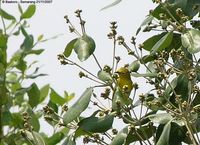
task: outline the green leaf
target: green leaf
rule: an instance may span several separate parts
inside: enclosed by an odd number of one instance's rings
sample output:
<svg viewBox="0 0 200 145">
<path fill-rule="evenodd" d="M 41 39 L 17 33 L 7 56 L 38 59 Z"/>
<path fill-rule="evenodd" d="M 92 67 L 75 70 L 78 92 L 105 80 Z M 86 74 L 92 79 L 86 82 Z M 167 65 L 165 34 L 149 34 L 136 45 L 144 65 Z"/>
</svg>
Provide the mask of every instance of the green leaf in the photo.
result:
<svg viewBox="0 0 200 145">
<path fill-rule="evenodd" d="M 23 14 L 23 10 L 20 4 L 18 2 L 18 9 L 21 14 Z"/>
<path fill-rule="evenodd" d="M 140 66 L 140 64 L 138 60 L 134 61 L 130 64 L 128 68 L 130 72 L 137 72 L 139 70 Z"/>
<path fill-rule="evenodd" d="M 130 74 L 134 77 L 149 77 L 152 78 L 150 77 L 154 78 L 157 77 L 157 73 L 150 73 L 140 74 L 136 73 L 132 73 Z"/>
<path fill-rule="evenodd" d="M 74 46 L 76 42 L 78 39 L 76 39 L 78 38 L 74 39 L 71 41 L 66 45 L 64 53 L 63 53 L 65 57 L 69 57 L 71 55 L 72 51 L 74 48 Z"/>
<path fill-rule="evenodd" d="M 20 27 L 20 29 L 22 33 L 25 38 L 28 37 L 29 37 L 29 36 L 23 25 Z"/>
<path fill-rule="evenodd" d="M 128 126 L 127 126 L 121 130 L 114 138 L 110 145 L 123 145 L 128 135 L 129 131 Z"/>
<path fill-rule="evenodd" d="M 27 19 L 31 18 L 34 14 L 36 10 L 36 6 L 33 4 L 31 5 L 29 5 L 25 12 L 22 14 L 20 18 L 23 19 Z"/>
<path fill-rule="evenodd" d="M 25 37 L 25 38 L 21 46 L 20 45 L 21 49 L 23 49 L 27 51 L 33 48 L 34 42 L 34 37 L 32 35 L 28 35 L 26 36 Z"/>
<path fill-rule="evenodd" d="M 121 106 L 128 105 L 130 105 L 132 102 L 133 101 L 129 98 L 125 98 L 122 94 L 122 93 L 118 87 L 117 88 L 115 92 L 114 91 L 114 96 L 112 100 L 112 109 L 115 111 L 119 111 L 121 108 Z M 120 102 L 120 104 L 117 103 Z"/>
<path fill-rule="evenodd" d="M 188 76 L 184 74 L 182 74 L 178 76 L 177 80 L 177 84 L 175 88 L 176 89 L 174 89 L 177 94 L 181 95 L 181 98 L 186 101 L 188 98 L 188 91 L 189 93 L 188 85 L 189 83 Z"/>
<path fill-rule="evenodd" d="M 129 145 L 133 142 L 139 141 L 143 141 L 148 139 L 152 137 L 154 134 L 156 130 L 156 127 L 154 126 L 143 126 L 141 127 L 137 129 L 137 127 L 134 131 L 130 131 L 125 141 L 124 145 Z"/>
<path fill-rule="evenodd" d="M 62 97 L 56 92 L 55 91 L 55 90 L 51 88 L 50 98 L 51 102 L 53 102 L 54 103 L 62 106 L 65 102 L 66 104 L 66 100 Z"/>
<path fill-rule="evenodd" d="M 152 61 L 156 59 L 156 56 L 154 55 L 145 55 L 141 58 L 140 62 L 141 64 L 145 64 Z"/>
<path fill-rule="evenodd" d="M 61 141 L 64 137 L 65 135 L 61 132 L 57 132 L 55 133 L 50 137 L 47 139 L 47 145 L 55 145 Z"/>
<path fill-rule="evenodd" d="M 158 143 L 157 141 L 156 145 L 169 145 L 169 141 L 171 126 L 171 121 L 169 121 L 164 127 L 164 128 L 160 137 L 159 138 Z"/>
<path fill-rule="evenodd" d="M 93 115 L 80 121 L 78 124 L 79 128 L 87 132 L 98 133 L 103 133 L 110 129 L 112 126 L 114 118 L 114 115 L 113 114 L 109 114 L 102 117 L 95 117 L 94 113 Z"/>
<path fill-rule="evenodd" d="M 153 114 L 146 117 L 148 118 L 154 123 L 165 124 L 174 118 L 170 115 L 172 114 L 166 113 L 161 113 L 159 114 Z"/>
<path fill-rule="evenodd" d="M 68 110 L 64 115 L 63 120 L 66 125 L 78 117 L 88 106 L 92 95 L 93 89 L 91 88 L 87 88 L 83 94 L 81 96 Z"/>
<path fill-rule="evenodd" d="M 100 70 L 97 75 L 99 79 L 107 83 L 112 83 L 112 78 L 109 73 L 106 72 L 102 70 Z"/>
<path fill-rule="evenodd" d="M 73 135 L 69 135 L 63 143 L 62 145 L 76 145 L 76 143 L 74 139 Z"/>
<path fill-rule="evenodd" d="M 3 49 L 7 48 L 7 43 L 8 37 L 6 35 L 0 34 L 0 48 L 4 48 Z"/>
<path fill-rule="evenodd" d="M 3 118 L 2 116 L 1 121 L 2 125 L 9 125 L 10 126 L 12 124 L 13 120 L 12 115 L 10 111 L 4 108 L 3 109 L 2 114 Z"/>
<path fill-rule="evenodd" d="M 58 106 L 50 100 L 49 99 L 48 106 L 53 109 L 57 114 L 58 112 Z"/>
<path fill-rule="evenodd" d="M 30 74 L 32 75 L 27 75 L 26 78 L 29 79 L 36 79 L 38 77 L 47 76 L 47 74 Z"/>
<path fill-rule="evenodd" d="M 178 77 L 176 77 L 170 82 L 170 86 L 169 84 L 168 87 L 166 89 L 164 93 L 166 98 L 170 98 L 170 95 L 172 91 L 172 89 L 175 89 L 177 85 Z"/>
<path fill-rule="evenodd" d="M 68 94 L 65 90 L 64 92 L 64 97 L 66 101 L 66 103 L 70 102 L 75 96 L 74 92 L 73 94 L 72 92 L 69 96 Z"/>
<path fill-rule="evenodd" d="M 47 85 L 43 86 L 40 90 L 40 103 L 44 101 L 47 96 L 49 92 L 50 87 L 48 83 Z"/>
<path fill-rule="evenodd" d="M 148 25 L 154 18 L 152 15 L 148 15 L 150 16 L 147 16 L 138 29 L 137 29 L 136 34 L 137 36 L 140 31 L 142 26 Z"/>
<path fill-rule="evenodd" d="M 161 38 L 165 36 L 168 33 L 164 32 L 163 33 L 156 35 L 153 36 L 143 42 L 143 46 L 144 44 L 143 49 L 144 49 L 148 51 L 152 51 L 154 46 L 157 42 L 161 40 Z M 177 50 L 178 49 L 181 47 L 181 35 L 177 33 L 173 33 L 173 38 L 171 43 L 165 50 L 169 52 L 170 51 L 173 49 Z M 147 56 L 142 59 L 145 61 L 147 59 L 154 60 L 155 58 L 156 57 L 151 54 L 150 56 Z M 148 62 L 150 60 L 146 61 Z"/>
<path fill-rule="evenodd" d="M 122 1 L 123 0 L 115 0 L 114 2 L 102 8 L 101 11 L 107 9 L 116 5 Z"/>
<path fill-rule="evenodd" d="M 38 118 L 35 113 L 34 111 L 33 113 L 33 109 L 29 106 L 25 106 L 27 107 L 25 111 L 26 112 L 30 115 L 31 119 L 30 118 L 30 123 L 33 128 L 34 131 L 38 132 L 40 129 L 40 123 Z"/>
<path fill-rule="evenodd" d="M 180 17 L 176 15 L 176 9 L 177 9 L 174 4 L 174 0 L 170 0 L 169 2 L 173 4 L 171 5 L 169 5 L 169 4 L 164 6 L 161 4 L 156 7 L 153 11 L 152 13 L 151 11 L 151 15 L 159 20 L 161 20 L 163 19 L 159 16 L 162 14 L 166 15 L 167 20 L 168 19 L 171 19 L 171 14 L 178 22 L 180 19 Z M 168 14 L 166 10 L 170 11 L 169 12 Z M 174 19 L 171 20 L 174 21 Z"/>
<path fill-rule="evenodd" d="M 77 55 L 78 55 L 78 59 L 81 61 L 84 61 L 90 57 L 90 55 L 92 55 L 95 50 L 96 44 L 95 46 L 95 42 L 90 36 L 84 35 L 82 37 L 78 38 L 75 44 L 74 45 L 74 49 Z"/>
<path fill-rule="evenodd" d="M 43 40 L 44 35 L 42 34 L 38 36 L 37 41 L 39 41 L 39 42 Z"/>
<path fill-rule="evenodd" d="M 151 54 L 156 54 L 154 53 L 159 52 L 165 49 L 169 46 L 170 46 L 170 45 L 172 41 L 173 36 L 173 32 L 169 32 L 161 38 L 153 47 L 151 50 Z"/>
<path fill-rule="evenodd" d="M 196 53 L 200 51 L 200 43 L 199 45 L 200 37 L 200 32 L 199 30 L 192 29 L 188 30 L 184 35 L 183 33 L 181 36 L 182 45 L 186 48 L 187 48 L 188 52 L 192 54 Z"/>
<path fill-rule="evenodd" d="M 46 145 L 44 140 L 40 134 L 34 131 L 31 132 L 26 130 L 25 133 L 27 135 L 25 135 L 27 139 L 31 141 L 35 144 L 40 145 Z"/>
<path fill-rule="evenodd" d="M 24 121 L 23 121 L 21 113 L 12 113 L 12 125 L 11 126 L 18 128 L 19 126 L 19 128 L 23 126 Z"/>
<path fill-rule="evenodd" d="M 16 68 L 19 69 L 23 74 L 27 68 L 27 62 L 23 59 L 25 58 L 19 58 L 19 60 L 17 60 Z"/>
<path fill-rule="evenodd" d="M 11 20 L 16 20 L 14 16 L 11 15 L 2 9 L 0 9 L 0 14 L 4 19 Z"/>
<path fill-rule="evenodd" d="M 35 54 L 36 55 L 40 55 L 43 51 L 44 53 L 44 49 L 39 49 L 35 50 L 30 50 L 26 52 L 26 55 Z"/>
<path fill-rule="evenodd" d="M 38 87 L 34 82 L 30 87 L 27 92 L 28 93 L 29 101 L 28 101 L 32 108 L 35 107 L 39 104 L 40 100 L 40 91 Z"/>
<path fill-rule="evenodd" d="M 189 16 L 190 19 L 194 17 L 200 10 L 199 6 L 200 4 L 199 0 L 175 0 L 173 3 L 174 7 L 173 5 L 174 9 L 181 8 L 181 9 L 186 16 Z M 195 5 L 197 6 L 196 9 L 194 9 Z"/>
<path fill-rule="evenodd" d="M 155 35 L 153 36 L 143 42 L 143 49 L 148 50 L 146 51 L 151 51 L 154 45 L 165 35 L 167 34 L 165 32 L 157 35 Z"/>
</svg>

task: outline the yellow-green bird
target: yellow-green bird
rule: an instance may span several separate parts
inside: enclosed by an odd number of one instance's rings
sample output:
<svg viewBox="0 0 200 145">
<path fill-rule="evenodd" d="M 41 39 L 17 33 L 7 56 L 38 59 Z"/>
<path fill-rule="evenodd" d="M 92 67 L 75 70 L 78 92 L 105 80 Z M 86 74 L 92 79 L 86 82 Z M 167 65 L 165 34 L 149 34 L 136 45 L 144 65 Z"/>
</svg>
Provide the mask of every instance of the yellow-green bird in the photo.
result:
<svg viewBox="0 0 200 145">
<path fill-rule="evenodd" d="M 125 96 L 129 97 L 130 94 L 133 88 L 133 82 L 132 82 L 129 70 L 125 67 L 123 67 L 119 68 L 116 72 L 118 74 L 117 83 L 117 84 L 119 88 L 122 92 L 124 95 Z"/>
</svg>

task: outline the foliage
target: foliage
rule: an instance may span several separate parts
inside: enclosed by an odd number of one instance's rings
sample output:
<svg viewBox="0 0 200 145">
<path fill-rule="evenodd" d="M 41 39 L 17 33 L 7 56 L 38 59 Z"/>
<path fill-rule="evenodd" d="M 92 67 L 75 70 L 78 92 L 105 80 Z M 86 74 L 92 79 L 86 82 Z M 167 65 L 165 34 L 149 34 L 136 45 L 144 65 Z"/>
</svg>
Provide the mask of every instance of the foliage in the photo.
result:
<svg viewBox="0 0 200 145">
<path fill-rule="evenodd" d="M 84 118 L 79 118 L 82 112 L 86 109 L 84 100 L 81 104 L 80 100 L 73 105 L 69 109 L 65 114 L 63 120 L 67 125 L 71 125 L 75 123 L 74 132 L 70 133 L 70 138 L 73 142 L 82 135 L 84 144 L 91 142 L 99 144 L 126 145 L 137 142 L 141 144 L 172 145 L 181 145 L 182 143 L 198 145 L 200 142 L 198 134 L 199 130 L 199 85 L 199 54 L 200 49 L 199 45 L 200 37 L 199 25 L 200 3 L 198 0 L 171 0 L 165 1 L 155 0 L 157 7 L 149 13 L 147 17 L 137 30 L 136 35 L 131 38 L 132 47 L 129 45 L 123 37 L 117 34 L 117 26 L 116 22 L 111 22 L 111 31 L 107 37 L 113 41 L 113 60 L 110 67 L 108 63 L 103 68 L 94 54 L 95 48 L 95 42 L 85 31 L 85 22 L 81 16 L 81 10 L 76 10 L 76 16 L 80 21 L 82 30 L 82 34 L 78 32 L 67 16 L 65 16 L 66 21 L 69 26 L 70 32 L 77 34 L 79 36 L 67 44 L 63 54 L 57 55 L 62 65 L 71 65 L 81 68 L 80 78 L 86 78 L 98 83 L 92 87 L 93 93 L 89 101 L 93 103 L 93 108 L 97 108 L 90 117 Z M 136 77 L 147 79 L 146 88 L 141 95 L 138 93 L 141 85 L 134 81 L 132 92 L 130 96 L 124 95 L 124 90 L 127 86 L 121 87 L 117 80 L 121 76 L 116 73 L 120 61 L 120 57 L 115 55 L 117 44 L 122 45 L 127 51 L 127 55 L 133 56 L 133 61 L 125 65 L 129 71 L 133 79 Z M 98 73 L 92 72 L 70 59 L 71 54 L 74 50 L 80 61 L 85 62 L 89 57 L 93 57 L 99 69 Z M 150 37 L 141 44 L 137 44 L 136 38 L 142 30 L 147 33 L 152 32 L 161 32 Z M 117 127 L 112 124 L 117 118 L 122 120 L 124 124 L 124 128 L 119 132 Z M 122 1 L 116 1 L 102 9 L 103 10 L 113 6 Z M 103 121 L 114 115 L 106 123 Z M 109 103 L 106 106 L 104 100 L 108 100 Z M 84 109 L 80 109 L 80 104 L 84 105 Z M 88 36 L 88 40 L 83 38 Z M 85 97 L 85 92 L 81 98 Z M 146 68 L 146 73 L 143 72 Z M 87 99 L 87 106 L 89 104 Z M 97 99 L 97 101 L 92 100 Z"/>
<path fill-rule="evenodd" d="M 85 29 L 85 22 L 82 18 L 80 10 L 75 11 L 76 16 L 79 20 L 82 32 L 79 32 L 67 16 L 64 17 L 69 27 L 70 32 L 74 33 L 78 36 L 68 43 L 62 53 L 57 56 L 62 65 L 68 65 L 80 68 L 79 78 L 91 79 L 96 85 L 86 86 L 86 89 L 80 97 L 73 105 L 69 106 L 67 103 L 73 98 L 73 94 L 69 95 L 65 92 L 64 97 L 60 96 L 55 90 L 48 85 L 40 88 L 34 83 L 27 87 L 22 86 L 22 81 L 29 79 L 34 79 L 45 74 L 38 74 L 38 67 L 31 75 L 27 75 L 27 70 L 30 68 L 24 58 L 31 54 L 39 55 L 43 50 L 34 49 L 37 43 L 44 41 L 42 35 L 38 37 L 38 41 L 34 43 L 34 35 L 28 34 L 25 21 L 34 15 L 36 7 L 32 5 L 24 11 L 19 4 L 19 11 L 21 14 L 19 21 L 12 15 L 1 9 L 0 13 L 3 21 L 11 21 L 17 31 L 14 28 L 9 34 L 6 26 L 2 29 L 0 37 L 0 77 L 1 117 L 2 121 L 1 128 L 1 139 L 4 144 L 14 143 L 18 145 L 23 143 L 45 145 L 43 144 L 53 145 L 59 143 L 66 145 L 75 145 L 77 138 L 83 137 L 83 143 L 94 143 L 104 145 L 128 145 L 134 143 L 144 144 L 171 145 L 191 144 L 196 145 L 200 144 L 200 140 L 198 134 L 200 132 L 199 121 L 200 101 L 199 96 L 200 92 L 199 85 L 200 77 L 199 54 L 200 48 L 199 43 L 200 35 L 199 28 L 200 4 L 199 0 L 153 0 L 157 5 L 155 9 L 150 11 L 147 17 L 137 30 L 136 35 L 131 38 L 131 44 L 127 43 L 123 36 L 117 35 L 117 22 L 111 22 L 110 31 L 107 36 L 113 42 L 113 51 L 112 62 L 102 67 L 94 53 L 96 48 L 95 39 L 88 35 Z M 127 86 L 120 87 L 117 80 L 119 76 L 116 72 L 118 69 L 118 65 L 121 60 L 120 56 L 116 56 L 116 49 L 117 45 L 123 46 L 128 55 L 134 59 L 130 62 L 127 62 L 123 67 L 128 69 L 133 80 L 133 88 L 130 95 L 125 94 Z M 24 36 L 24 40 L 19 50 L 13 56 L 10 60 L 7 60 L 7 41 L 11 36 L 21 34 Z M 49 102 L 43 109 L 43 115 L 46 120 L 55 130 L 54 134 L 50 137 L 40 131 L 40 123 L 41 111 L 38 107 L 45 99 L 48 95 L 50 99 Z M 91 69 L 87 69 L 70 59 L 72 52 L 77 54 L 78 61 L 84 63 L 92 56 L 99 69 L 97 72 L 91 72 Z M 158 32 L 146 40 L 141 44 L 137 43 L 136 38 L 142 31 L 145 33 Z M 94 110 L 90 116 L 86 116 L 82 113 L 91 108 Z M 136 78 L 146 79 L 146 83 L 140 84 L 136 82 Z M 5 136 L 2 130 L 4 126 L 9 126 L 9 131 Z M 122 129 L 118 130 L 119 126 L 115 126 L 114 122 L 120 121 L 124 122 L 120 124 Z M 12 107 L 18 107 L 19 112 L 11 112 Z M 117 0 L 105 9 L 121 2 Z M 142 84 L 148 87 L 144 90 L 140 90 Z"/>
<path fill-rule="evenodd" d="M 15 17 L 4 10 L 0 7 L 0 14 L 2 22 L 2 28 L 0 28 L 0 113 L 0 145 L 20 145 L 24 144 L 33 145 L 31 144 L 43 145 L 47 144 L 49 145 L 53 145 L 59 142 L 67 135 L 68 131 L 67 129 L 62 129 L 52 136 L 48 133 L 43 133 L 41 129 L 41 119 L 43 115 L 43 106 L 44 108 L 44 110 L 50 106 L 48 110 L 52 109 L 56 110 L 60 106 L 65 104 L 71 100 L 74 95 L 66 92 L 64 98 L 57 94 L 57 92 L 47 84 L 40 88 L 38 84 L 35 83 L 35 79 L 48 75 L 39 72 L 40 69 L 38 61 L 28 62 L 27 58 L 34 55 L 39 56 L 45 49 L 37 49 L 38 44 L 49 40 L 44 38 L 42 34 L 36 38 L 28 31 L 29 27 L 28 20 L 34 16 L 36 9 L 36 5 L 30 5 L 25 9 L 18 5 L 19 13 L 20 17 Z M 8 50 L 11 49 L 9 44 L 16 43 L 17 38 L 22 38 L 21 45 L 14 47 L 18 48 L 14 54 L 9 58 Z M 47 106 L 42 105 L 47 102 L 47 98 L 50 98 Z M 58 119 L 58 115 L 54 113 L 56 119 Z M 54 123 L 53 127 L 56 131 L 56 127 Z M 48 120 L 48 114 L 46 117 Z"/>
</svg>

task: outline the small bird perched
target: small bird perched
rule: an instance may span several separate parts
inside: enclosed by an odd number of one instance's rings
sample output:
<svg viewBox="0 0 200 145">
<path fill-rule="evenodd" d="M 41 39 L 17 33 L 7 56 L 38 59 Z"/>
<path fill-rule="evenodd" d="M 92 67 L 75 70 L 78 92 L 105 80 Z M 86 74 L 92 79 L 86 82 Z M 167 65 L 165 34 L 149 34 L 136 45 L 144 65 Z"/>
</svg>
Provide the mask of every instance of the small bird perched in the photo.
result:
<svg viewBox="0 0 200 145">
<path fill-rule="evenodd" d="M 123 67 L 119 68 L 116 72 L 118 74 L 117 83 L 119 87 L 119 88 L 122 92 L 124 95 L 125 96 L 129 97 L 130 94 L 133 88 L 133 82 L 132 82 L 129 70 L 125 67 Z"/>
</svg>

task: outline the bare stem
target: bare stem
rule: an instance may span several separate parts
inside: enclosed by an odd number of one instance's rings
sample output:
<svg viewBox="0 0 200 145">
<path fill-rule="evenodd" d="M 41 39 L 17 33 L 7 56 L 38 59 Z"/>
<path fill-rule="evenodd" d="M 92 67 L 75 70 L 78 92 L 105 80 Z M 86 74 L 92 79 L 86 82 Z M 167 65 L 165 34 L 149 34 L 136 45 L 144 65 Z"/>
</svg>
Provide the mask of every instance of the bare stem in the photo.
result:
<svg viewBox="0 0 200 145">
<path fill-rule="evenodd" d="M 112 75 L 114 73 L 115 69 L 114 70 L 115 61 L 116 47 L 116 37 L 114 35 L 113 46 L 113 53 L 112 60 L 113 58 L 112 63 Z"/>
<path fill-rule="evenodd" d="M 95 55 L 96 54 L 92 54 L 95 60 L 95 61 L 100 69 L 101 71 L 102 69 L 102 68 L 98 60 Z"/>
</svg>

